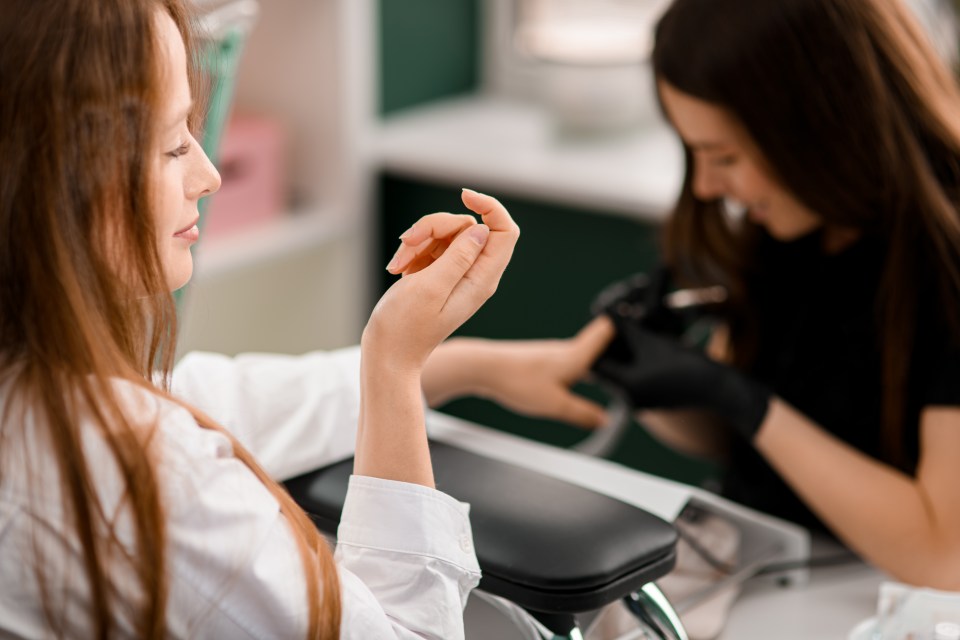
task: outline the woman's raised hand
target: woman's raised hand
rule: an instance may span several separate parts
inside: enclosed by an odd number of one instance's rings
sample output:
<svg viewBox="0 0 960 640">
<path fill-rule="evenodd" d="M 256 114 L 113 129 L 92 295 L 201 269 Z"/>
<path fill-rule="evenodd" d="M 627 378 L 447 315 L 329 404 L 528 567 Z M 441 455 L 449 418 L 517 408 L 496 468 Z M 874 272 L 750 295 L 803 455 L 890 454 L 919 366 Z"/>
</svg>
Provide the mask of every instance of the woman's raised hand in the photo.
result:
<svg viewBox="0 0 960 640">
<path fill-rule="evenodd" d="M 519 235 L 519 228 L 502 205 L 494 198 L 465 189 L 461 198 L 468 208 L 481 216 L 483 223 L 479 225 L 472 216 L 440 213 L 422 217 L 403 237 L 403 244 L 388 267 L 389 272 L 404 274 L 384 295 L 376 306 L 365 329 L 361 343 L 365 351 L 393 370 L 419 371 L 434 348 L 472 315 L 495 291 L 512 254 Z"/>
</svg>

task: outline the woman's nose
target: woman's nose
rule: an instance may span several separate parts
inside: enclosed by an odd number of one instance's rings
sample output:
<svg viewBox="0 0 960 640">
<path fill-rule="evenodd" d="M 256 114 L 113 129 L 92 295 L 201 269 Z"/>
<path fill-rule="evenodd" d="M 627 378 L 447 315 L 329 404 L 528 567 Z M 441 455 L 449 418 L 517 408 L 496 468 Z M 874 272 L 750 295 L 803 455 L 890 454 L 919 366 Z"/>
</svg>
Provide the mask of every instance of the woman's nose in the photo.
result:
<svg viewBox="0 0 960 640">
<path fill-rule="evenodd" d="M 705 167 L 699 166 L 694 169 L 692 189 L 696 198 L 703 201 L 709 201 L 718 199 L 726 195 L 723 182 L 715 171 Z"/>
<path fill-rule="evenodd" d="M 191 187 L 188 191 L 188 196 L 192 199 L 196 199 L 213 194 L 221 187 L 221 176 L 213 164 L 201 148 L 200 153 L 196 154 L 197 159 L 197 163 L 192 172 L 193 176 Z"/>
</svg>

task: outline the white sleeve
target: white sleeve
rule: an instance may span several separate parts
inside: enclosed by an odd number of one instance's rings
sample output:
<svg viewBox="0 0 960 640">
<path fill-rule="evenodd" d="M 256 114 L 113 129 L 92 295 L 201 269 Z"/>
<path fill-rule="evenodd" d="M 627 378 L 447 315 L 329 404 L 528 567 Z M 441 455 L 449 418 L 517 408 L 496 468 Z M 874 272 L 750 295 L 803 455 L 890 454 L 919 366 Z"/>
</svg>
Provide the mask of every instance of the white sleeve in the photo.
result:
<svg viewBox="0 0 960 640">
<path fill-rule="evenodd" d="M 176 410 L 164 418 L 165 459 L 161 467 L 166 476 L 172 579 L 169 619 L 179 622 L 184 637 L 295 638 L 305 637 L 306 613 L 305 580 L 298 550 L 277 502 L 247 467 L 236 459 L 224 435 L 198 428 L 186 411 Z M 336 556 L 342 588 L 342 640 L 454 640 L 463 639 L 463 611 L 469 591 L 479 582 L 479 569 L 473 549 L 467 506 L 440 492 L 417 485 L 356 476 L 351 478 L 342 519 Z"/>
<path fill-rule="evenodd" d="M 274 478 L 283 480 L 350 456 L 354 452 L 359 410 L 359 346 L 331 352 L 315 352 L 300 356 L 245 354 L 233 358 L 218 354 L 194 352 L 185 356 L 175 368 L 172 380 L 174 394 L 205 412 L 233 433 Z"/>
<path fill-rule="evenodd" d="M 479 582 L 480 574 L 468 518 L 469 506 L 441 492 L 419 485 L 352 475 L 339 529 L 336 557 L 340 566 L 344 597 L 342 640 L 365 640 L 369 638 L 431 638 L 457 640 L 464 638 L 463 612 L 469 593 Z M 383 612 L 384 617 L 369 615 L 374 607 Z"/>
</svg>

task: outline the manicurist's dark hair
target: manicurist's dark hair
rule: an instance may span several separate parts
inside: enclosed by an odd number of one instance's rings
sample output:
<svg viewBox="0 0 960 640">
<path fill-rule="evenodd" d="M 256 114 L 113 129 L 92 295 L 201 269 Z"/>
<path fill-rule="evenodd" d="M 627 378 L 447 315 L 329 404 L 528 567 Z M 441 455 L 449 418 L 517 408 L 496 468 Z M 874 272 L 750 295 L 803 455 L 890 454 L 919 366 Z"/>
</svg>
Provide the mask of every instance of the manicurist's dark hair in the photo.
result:
<svg viewBox="0 0 960 640">
<path fill-rule="evenodd" d="M 937 297 L 947 325 L 960 329 L 960 219 L 957 208 L 960 173 L 960 97 L 955 78 L 934 51 L 908 9 L 898 0 L 676 0 L 657 24 L 653 63 L 657 79 L 684 93 L 723 108 L 747 129 L 775 179 L 828 225 L 858 229 L 882 238 L 886 249 L 877 313 L 882 352 L 883 451 L 890 462 L 902 465 L 901 436 L 907 400 L 907 382 L 922 287 Z M 756 256 L 758 227 L 748 221 L 732 225 L 718 201 L 698 201 L 692 190 L 693 154 L 686 148 L 687 172 L 680 197 L 665 234 L 665 255 L 681 276 L 695 283 L 722 283 L 730 289 L 731 341 L 735 362 L 746 367 L 757 349 L 748 281 L 758 267 Z"/>
</svg>

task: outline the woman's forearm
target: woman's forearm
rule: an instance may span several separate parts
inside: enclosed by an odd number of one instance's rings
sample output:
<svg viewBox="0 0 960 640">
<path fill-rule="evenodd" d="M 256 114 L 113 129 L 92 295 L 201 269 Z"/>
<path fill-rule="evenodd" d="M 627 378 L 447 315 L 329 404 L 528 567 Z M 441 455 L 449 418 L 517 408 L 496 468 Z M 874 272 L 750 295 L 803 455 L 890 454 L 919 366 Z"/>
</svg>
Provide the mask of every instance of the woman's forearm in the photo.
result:
<svg viewBox="0 0 960 640">
<path fill-rule="evenodd" d="M 392 369 L 374 359 L 361 359 L 361 404 L 354 469 L 355 474 L 424 485 L 432 488 L 435 486 L 426 434 L 420 384 L 420 375 L 418 371 Z"/>
<path fill-rule="evenodd" d="M 691 410 L 645 410 L 637 413 L 637 419 L 657 440 L 670 447 L 687 455 L 712 460 L 722 461 L 727 457 L 732 431 L 721 424 L 719 418 L 705 411 Z"/>
<path fill-rule="evenodd" d="M 913 478 L 868 456 L 831 435 L 781 400 L 773 398 L 767 416 L 755 440 L 756 447 L 801 497 L 831 528 L 836 534 L 867 560 L 903 581 L 951 590 L 960 588 L 960 533 L 955 496 L 957 483 L 940 493 L 923 479 L 923 473 Z"/>
<path fill-rule="evenodd" d="M 422 375 L 422 391 L 429 407 L 437 407 L 461 397 L 483 395 L 482 379 L 494 363 L 485 358 L 484 340 L 475 338 L 451 338 L 438 346 L 429 357 L 424 367 Z"/>
<path fill-rule="evenodd" d="M 573 391 L 573 386 L 588 376 L 590 366 L 609 341 L 613 329 L 593 321 L 572 338 L 532 340 L 494 340 L 474 338 L 459 338 L 450 340 L 436 348 L 426 363 L 423 378 L 423 391 L 429 405 L 435 407 L 458 397 L 473 396 L 492 400 L 506 409 L 522 415 L 561 421 L 587 428 L 593 428 L 607 423 L 607 416 L 603 407 Z"/>
</svg>

